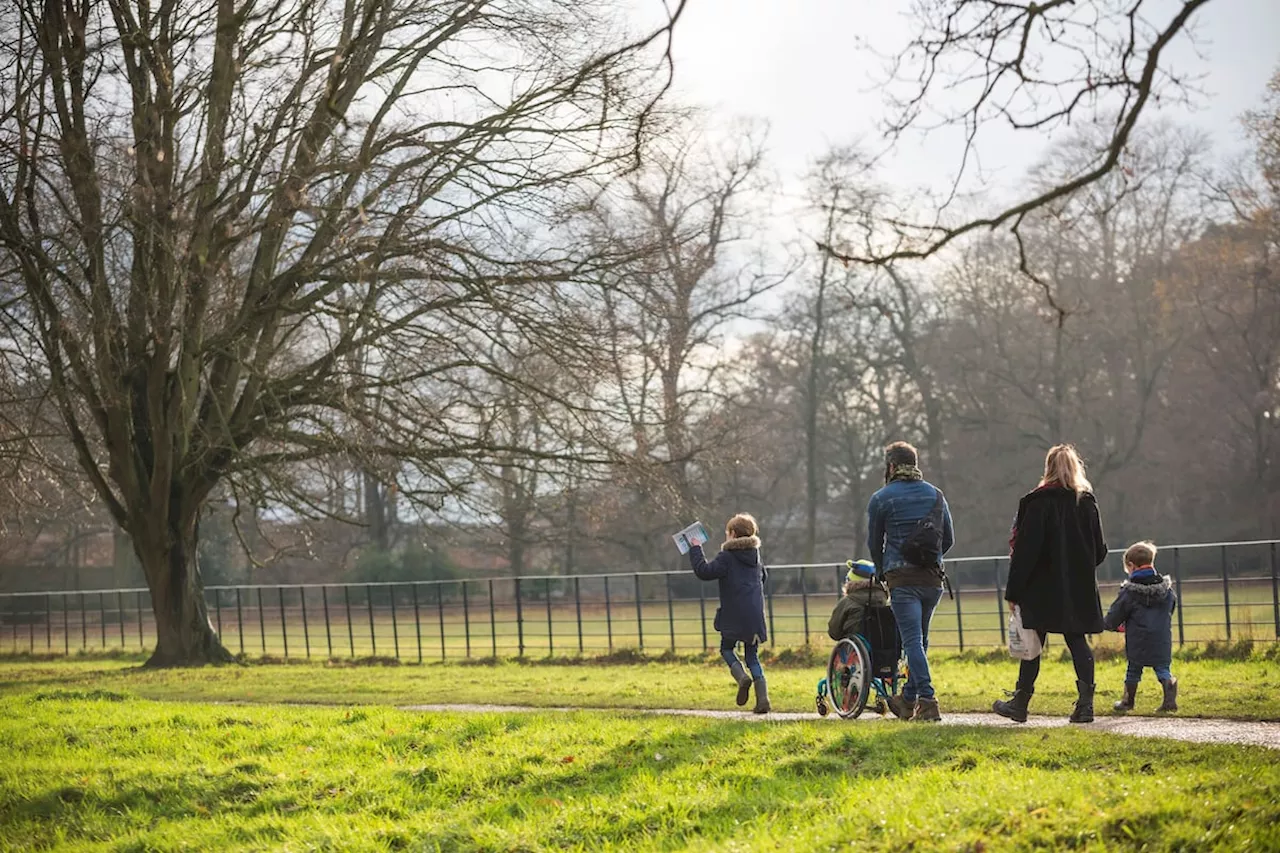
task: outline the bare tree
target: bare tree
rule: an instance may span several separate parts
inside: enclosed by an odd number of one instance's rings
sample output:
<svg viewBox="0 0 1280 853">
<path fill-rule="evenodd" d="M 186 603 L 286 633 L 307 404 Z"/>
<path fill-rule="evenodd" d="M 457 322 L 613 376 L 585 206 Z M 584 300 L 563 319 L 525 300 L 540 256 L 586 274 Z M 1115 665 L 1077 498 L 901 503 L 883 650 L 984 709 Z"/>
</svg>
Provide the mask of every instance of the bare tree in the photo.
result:
<svg viewBox="0 0 1280 853">
<path fill-rule="evenodd" d="M 7 37 L 0 51 L 0 252 L 20 273 L 22 300 L 5 312 L 9 338 L 38 359 L 86 477 L 117 523 L 129 533 L 150 587 L 159 632 L 152 665 L 192 664 L 229 658 L 208 622 L 195 555 L 201 506 L 219 483 L 316 507 L 313 494 L 281 473 L 290 464 L 341 451 L 404 461 L 404 493 L 434 500 L 453 490 L 456 472 L 494 452 L 475 421 L 471 380 L 499 370 L 485 356 L 498 318 L 527 344 L 558 324 L 562 284 L 582 265 L 576 254 L 543 243 L 541 219 L 576 178 L 631 161 L 664 78 L 660 64 L 672 20 L 632 41 L 620 38 L 606 3 L 541 0 L 352 0 L 348 2 L 235 4 L 129 0 L 18 1 L 1 12 Z M 366 353 L 356 370 L 346 356 Z"/>
<path fill-rule="evenodd" d="M 930 256 L 967 234 L 1008 228 L 1016 240 L 1033 213 L 1121 169 L 1140 118 L 1155 103 L 1189 99 L 1194 92 L 1194 78 L 1171 65 L 1167 50 L 1178 37 L 1187 38 L 1195 15 L 1211 0 L 1055 0 L 1016 2 L 1005 0 L 915 0 L 916 35 L 893 60 L 890 87 L 894 110 L 885 130 L 890 142 L 913 130 L 956 129 L 964 141 L 953 185 L 931 219 L 904 213 L 884 217 L 882 239 L 868 250 L 824 243 L 822 247 L 843 260 L 880 264 Z M 952 215 L 950 208 L 978 163 L 977 144 L 983 130 L 995 126 L 1033 134 L 1085 123 L 1106 127 L 1088 154 L 1051 184 L 1039 186 L 1019 201 L 976 216 Z M 1024 272 L 1031 274 L 1024 252 L 1020 252 Z"/>
</svg>

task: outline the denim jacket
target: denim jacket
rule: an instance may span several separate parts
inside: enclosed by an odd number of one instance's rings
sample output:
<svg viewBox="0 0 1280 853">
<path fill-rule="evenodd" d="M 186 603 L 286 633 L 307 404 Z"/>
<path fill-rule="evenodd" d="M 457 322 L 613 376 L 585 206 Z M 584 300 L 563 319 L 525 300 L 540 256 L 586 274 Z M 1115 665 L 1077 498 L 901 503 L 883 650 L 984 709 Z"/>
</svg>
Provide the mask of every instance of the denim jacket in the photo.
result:
<svg viewBox="0 0 1280 853">
<path fill-rule="evenodd" d="M 872 495 L 868 505 L 868 547 L 878 572 L 885 573 L 908 565 L 900 553 L 901 544 L 910 536 L 918 521 L 929 513 L 938 495 L 936 487 L 924 480 L 896 480 L 889 483 Z M 944 497 L 943 502 L 943 537 L 941 550 L 944 555 L 955 542 L 950 511 Z"/>
</svg>

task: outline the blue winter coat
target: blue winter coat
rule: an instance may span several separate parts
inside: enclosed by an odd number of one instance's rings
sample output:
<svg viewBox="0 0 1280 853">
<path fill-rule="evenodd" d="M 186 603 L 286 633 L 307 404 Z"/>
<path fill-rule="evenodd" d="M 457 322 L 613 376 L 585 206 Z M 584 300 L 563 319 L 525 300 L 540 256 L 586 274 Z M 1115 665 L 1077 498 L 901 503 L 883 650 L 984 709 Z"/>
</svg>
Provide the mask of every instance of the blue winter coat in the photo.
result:
<svg viewBox="0 0 1280 853">
<path fill-rule="evenodd" d="M 1104 618 L 1105 628 L 1114 631 L 1124 624 L 1126 658 L 1131 662 L 1143 666 L 1169 666 L 1171 662 L 1172 644 L 1172 615 L 1178 603 L 1170 577 L 1144 573 L 1136 578 L 1132 577 L 1123 584 L 1117 597 Z"/>
<path fill-rule="evenodd" d="M 760 540 L 757 536 L 729 539 L 713 560 L 707 561 L 700 546 L 694 546 L 688 551 L 692 567 L 697 578 L 705 581 L 718 580 L 720 606 L 717 615 L 717 629 L 723 638 L 737 642 L 760 643 L 767 639 L 764 605 L 764 585 L 768 576 L 759 555 Z"/>
</svg>

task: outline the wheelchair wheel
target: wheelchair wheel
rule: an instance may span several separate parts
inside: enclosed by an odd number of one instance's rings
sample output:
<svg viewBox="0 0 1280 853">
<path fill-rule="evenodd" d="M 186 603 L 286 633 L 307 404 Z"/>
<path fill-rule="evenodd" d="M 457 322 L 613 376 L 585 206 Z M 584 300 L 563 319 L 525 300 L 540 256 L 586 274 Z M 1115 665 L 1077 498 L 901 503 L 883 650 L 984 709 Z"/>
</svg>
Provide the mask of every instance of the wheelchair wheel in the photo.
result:
<svg viewBox="0 0 1280 853">
<path fill-rule="evenodd" d="M 827 685 L 834 709 L 841 718 L 850 719 L 858 717 L 865 708 L 869 693 L 871 680 L 870 667 L 870 656 L 862 642 L 845 638 L 839 641 L 832 652 L 827 672 Z"/>
</svg>

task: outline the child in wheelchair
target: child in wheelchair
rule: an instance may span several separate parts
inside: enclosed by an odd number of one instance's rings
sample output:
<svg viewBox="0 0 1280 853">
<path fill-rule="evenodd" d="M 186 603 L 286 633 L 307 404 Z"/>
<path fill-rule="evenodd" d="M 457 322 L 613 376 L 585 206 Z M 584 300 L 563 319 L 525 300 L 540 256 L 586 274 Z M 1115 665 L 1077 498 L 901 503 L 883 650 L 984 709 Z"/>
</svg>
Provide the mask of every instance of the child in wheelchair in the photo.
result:
<svg viewBox="0 0 1280 853">
<path fill-rule="evenodd" d="M 877 710 L 882 714 L 886 708 L 902 719 L 909 717 L 912 711 L 897 689 L 901 678 L 898 673 L 901 646 L 896 624 L 889 605 L 889 593 L 883 582 L 875 576 L 874 565 L 868 560 L 849 561 L 842 595 L 829 618 L 828 635 L 837 642 L 826 679 L 819 683 L 817 705 L 822 716 L 829 710 L 828 699 L 832 699 L 840 716 L 855 717 L 859 715 L 868 695 L 874 694 Z M 862 648 L 869 657 L 869 670 L 859 677 L 850 651 L 855 646 Z M 849 683 L 855 676 L 868 682 L 865 690 L 854 689 L 859 695 L 857 701 L 848 699 Z"/>
</svg>

